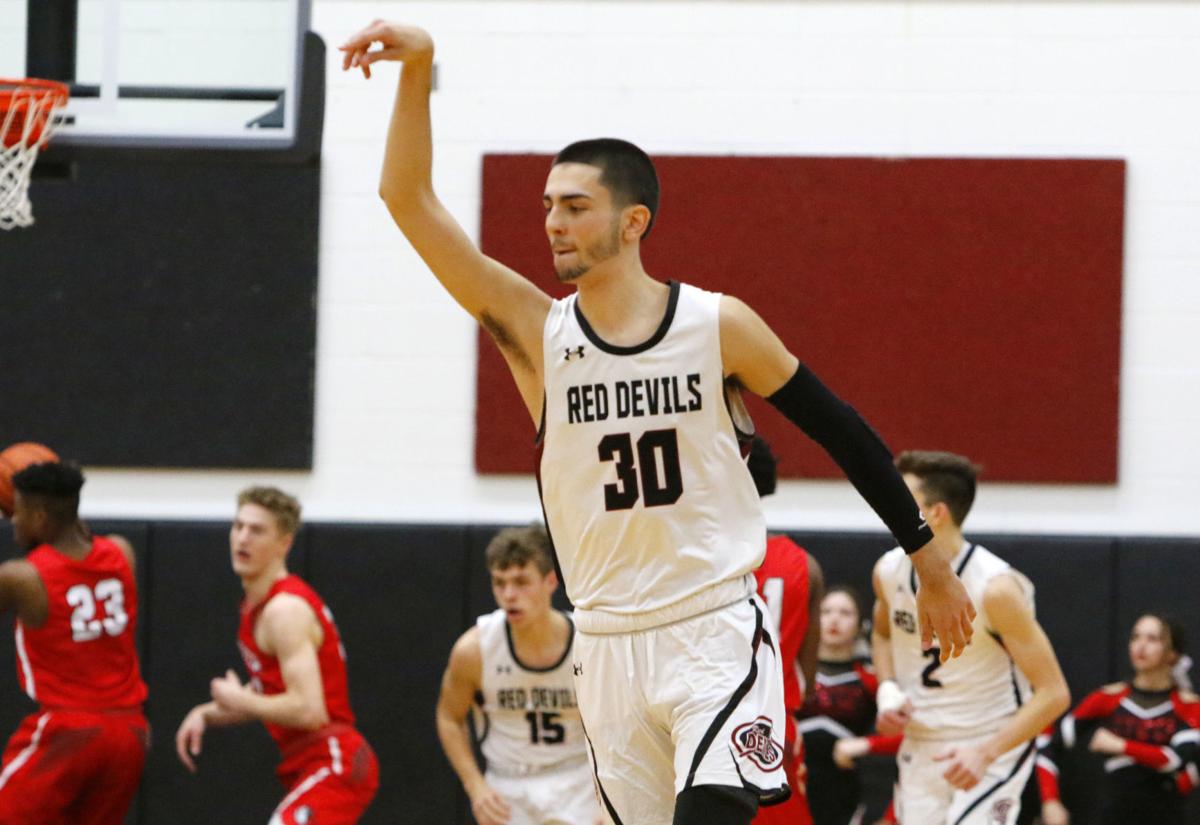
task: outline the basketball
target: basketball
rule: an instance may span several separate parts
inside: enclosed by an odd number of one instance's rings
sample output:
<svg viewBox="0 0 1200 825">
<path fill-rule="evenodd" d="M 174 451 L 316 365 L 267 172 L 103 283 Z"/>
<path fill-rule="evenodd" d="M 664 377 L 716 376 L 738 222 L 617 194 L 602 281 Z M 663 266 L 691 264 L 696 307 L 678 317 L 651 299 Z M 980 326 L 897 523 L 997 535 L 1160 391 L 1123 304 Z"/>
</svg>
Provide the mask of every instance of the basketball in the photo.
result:
<svg viewBox="0 0 1200 825">
<path fill-rule="evenodd" d="M 0 510 L 7 516 L 11 516 L 14 502 L 14 492 L 11 479 L 14 475 L 32 464 L 59 461 L 58 455 L 47 446 L 34 442 L 19 442 L 0 451 Z"/>
</svg>

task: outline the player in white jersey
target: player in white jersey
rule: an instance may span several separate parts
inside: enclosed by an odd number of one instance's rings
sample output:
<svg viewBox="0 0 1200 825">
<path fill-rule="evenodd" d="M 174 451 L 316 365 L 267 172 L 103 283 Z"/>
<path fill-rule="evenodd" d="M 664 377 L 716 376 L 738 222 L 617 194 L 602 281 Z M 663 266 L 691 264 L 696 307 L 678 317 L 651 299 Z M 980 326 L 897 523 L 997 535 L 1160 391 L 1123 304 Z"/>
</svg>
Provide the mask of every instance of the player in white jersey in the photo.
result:
<svg viewBox="0 0 1200 825">
<path fill-rule="evenodd" d="M 596 825 L 600 816 L 574 689 L 571 658 L 575 630 L 569 616 L 552 608 L 551 597 L 558 584 L 546 530 L 539 526 L 501 530 L 484 551 L 498 610 L 479 617 L 474 627 L 462 635 L 454 647 L 443 680 L 436 716 L 440 740 L 470 799 L 474 820 L 483 825 Z M 472 751 L 467 719 L 473 708 L 479 712 L 476 726 L 487 774 L 481 773 Z"/>
<path fill-rule="evenodd" d="M 917 595 L 922 582 L 900 547 L 884 555 L 876 565 L 873 581 L 876 597 L 873 637 L 874 664 L 881 683 L 877 696 L 879 732 L 886 734 L 905 733 L 898 759 L 900 777 L 895 809 L 901 823 L 919 825 L 1013 825 L 1018 818 L 1021 794 L 1034 766 L 1036 736 L 1070 705 L 1068 689 L 1053 650 L 1034 613 L 1033 585 L 1026 577 L 986 549 L 963 538 L 961 527 L 975 497 L 977 469 L 968 459 L 950 453 L 913 451 L 901 454 L 896 463 L 935 532 L 951 538 L 960 549 L 953 564 L 978 610 L 972 640 L 961 657 L 942 663 L 936 649 L 922 650 L 916 630 Z"/>
<path fill-rule="evenodd" d="M 574 659 L 579 700 L 603 804 L 613 824 L 750 823 L 759 804 L 777 801 L 788 794 L 781 770 L 782 682 L 774 641 L 765 628 L 752 573 L 765 555 L 765 527 L 752 482 L 741 458 L 726 386 L 747 389 L 767 399 L 827 450 L 911 555 L 922 575 L 921 630 L 929 644 L 935 631 L 948 658 L 964 647 L 970 635 L 973 607 L 948 563 L 955 550 L 932 533 L 893 466 L 886 446 L 849 405 L 837 398 L 789 351 L 755 312 L 736 299 L 653 279 L 642 266 L 641 247 L 658 209 L 658 181 L 651 159 L 633 144 L 613 139 L 581 141 L 559 152 L 544 188 L 545 226 L 558 278 L 578 288 L 566 301 L 554 301 L 530 281 L 480 252 L 437 198 L 431 179 L 432 144 L 429 111 L 433 42 L 423 30 L 377 21 L 345 42 L 343 68 L 369 70 L 380 59 L 404 62 L 387 142 L 380 192 L 394 220 L 446 289 L 497 341 L 533 421 L 543 424 L 540 491 L 579 631 Z"/>
</svg>

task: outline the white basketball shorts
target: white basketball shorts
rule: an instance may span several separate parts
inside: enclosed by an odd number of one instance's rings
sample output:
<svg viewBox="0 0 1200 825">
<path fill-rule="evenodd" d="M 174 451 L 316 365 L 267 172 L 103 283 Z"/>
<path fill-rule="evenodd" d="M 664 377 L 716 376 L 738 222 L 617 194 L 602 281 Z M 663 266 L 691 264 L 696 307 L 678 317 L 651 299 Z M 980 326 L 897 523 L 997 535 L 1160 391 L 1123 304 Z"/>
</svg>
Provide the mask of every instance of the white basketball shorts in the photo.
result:
<svg viewBox="0 0 1200 825">
<path fill-rule="evenodd" d="M 901 823 L 920 823 L 930 825 L 1015 825 L 1020 809 L 1021 796 L 1033 769 L 1036 753 L 1032 742 L 1017 747 L 996 759 L 976 786 L 967 791 L 956 789 L 942 777 L 947 768 L 946 762 L 934 762 L 934 757 L 952 747 L 979 744 L 989 738 L 989 734 L 971 739 L 943 741 L 905 739 L 898 754 L 899 786 L 895 801 L 897 817 Z"/>
<path fill-rule="evenodd" d="M 595 825 L 599 815 L 593 772 L 590 762 L 585 759 L 578 759 L 561 768 L 520 776 L 507 776 L 489 771 L 486 776 L 489 785 L 504 797 L 510 807 L 511 815 L 507 825 Z"/>
<path fill-rule="evenodd" d="M 778 647 L 761 601 L 755 596 L 675 623 L 636 632 L 605 634 L 577 632 L 574 653 L 577 698 L 593 760 L 601 803 L 613 825 L 671 825 L 676 795 L 691 787 L 709 784 L 751 789 L 766 803 L 785 800 L 789 792 L 783 770 L 785 715 Z"/>
</svg>

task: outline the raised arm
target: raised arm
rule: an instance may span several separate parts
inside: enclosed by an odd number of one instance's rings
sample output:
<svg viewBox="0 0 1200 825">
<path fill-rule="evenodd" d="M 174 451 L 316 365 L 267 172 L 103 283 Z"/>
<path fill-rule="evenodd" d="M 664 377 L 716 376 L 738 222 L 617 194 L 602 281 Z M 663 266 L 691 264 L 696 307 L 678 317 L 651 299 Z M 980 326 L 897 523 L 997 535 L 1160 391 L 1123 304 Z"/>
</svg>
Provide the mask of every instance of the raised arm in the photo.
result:
<svg viewBox="0 0 1200 825">
<path fill-rule="evenodd" d="M 437 732 L 443 749 L 471 802 L 472 813 L 481 825 L 500 825 L 508 821 L 510 811 L 507 803 L 486 781 L 475 760 L 467 723 L 467 718 L 476 694 L 482 687 L 482 662 L 478 630 L 474 627 L 463 634 L 452 649 L 450 660 L 444 673 L 436 711 Z"/>
<path fill-rule="evenodd" d="M 948 564 L 958 551 L 949 539 L 936 537 L 926 523 L 916 503 L 893 464 L 891 452 L 875 432 L 851 406 L 836 396 L 784 346 L 778 337 L 754 311 L 735 297 L 723 296 L 720 308 L 721 352 L 726 375 L 767 400 L 827 452 L 908 553 L 921 581 L 916 600 L 923 648 L 931 649 L 934 635 L 938 637 L 942 661 L 961 654 L 970 640 L 975 610 L 963 586 Z"/>
<path fill-rule="evenodd" d="M 344 69 L 360 68 L 369 78 L 371 65 L 382 60 L 403 62 L 385 153 L 379 192 L 396 224 L 452 297 L 490 333 L 502 351 L 535 422 L 541 417 L 542 329 L 552 300 L 526 278 L 481 253 L 437 197 L 432 186 L 432 146 L 429 98 L 431 89 L 434 46 L 429 34 L 421 29 L 377 20 L 341 45 Z"/>
<path fill-rule="evenodd" d="M 968 789 L 978 783 L 989 765 L 1004 753 L 1033 740 L 1062 713 L 1068 709 L 1070 698 L 1067 684 L 1048 638 L 1034 616 L 1032 606 L 1022 584 L 1012 575 L 1003 575 L 991 580 L 985 592 L 983 602 L 992 630 L 999 636 L 1015 664 L 1031 683 L 1033 694 L 999 731 L 979 745 L 952 749 L 934 758 L 946 762 L 945 779 L 957 788 Z"/>
</svg>

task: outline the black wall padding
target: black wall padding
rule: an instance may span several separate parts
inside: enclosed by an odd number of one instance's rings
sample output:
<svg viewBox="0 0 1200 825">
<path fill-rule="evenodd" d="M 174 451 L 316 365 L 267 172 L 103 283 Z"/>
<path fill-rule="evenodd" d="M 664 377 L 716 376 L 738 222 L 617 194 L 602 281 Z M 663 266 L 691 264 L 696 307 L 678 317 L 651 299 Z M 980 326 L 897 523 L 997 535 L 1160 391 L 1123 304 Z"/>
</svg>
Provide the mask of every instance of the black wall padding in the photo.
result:
<svg viewBox="0 0 1200 825">
<path fill-rule="evenodd" d="M 375 801 L 362 824 L 460 822 L 465 816 L 465 799 L 437 741 L 434 714 L 441 677 L 451 648 L 461 630 L 466 551 L 466 526 L 312 526 L 310 581 L 333 611 L 346 647 L 353 706 L 360 728 L 375 749 L 381 765 L 381 788 Z"/>
<path fill-rule="evenodd" d="M 291 148 L 262 150 L 51 145 L 38 161 L 31 190 L 37 225 L 5 234 L 0 247 L 0 289 L 7 315 L 0 358 L 0 445 L 28 439 L 53 444 L 60 454 L 88 465 L 203 468 L 310 468 L 312 453 L 321 148 L 324 108 L 324 43 L 310 31 L 305 35 L 303 73 L 295 143 Z"/>
<path fill-rule="evenodd" d="M 136 160 L 81 160 L 75 181 L 46 183 L 34 191 L 37 225 L 5 234 L 0 262 L 0 288 L 8 314 L 0 366 L 0 444 L 27 439 L 54 444 L 58 453 L 92 466 L 309 468 L 311 464 L 315 359 L 315 307 L 320 166 L 206 162 L 201 152 L 181 153 Z M 54 364 L 54 380 L 46 380 L 47 364 Z"/>
<path fill-rule="evenodd" d="M 378 825 L 470 822 L 465 796 L 438 747 L 433 709 L 451 645 L 476 617 L 495 608 L 482 552 L 500 525 L 402 525 L 314 524 L 302 529 L 290 560 L 290 569 L 307 577 L 331 606 L 347 648 L 352 697 L 359 725 L 380 756 L 382 778 L 381 792 L 363 822 Z M 232 667 L 245 677 L 235 641 L 242 587 L 230 568 L 227 522 L 124 522 L 94 523 L 96 532 L 121 532 L 138 549 L 143 667 L 151 692 L 147 707 L 154 739 L 139 800 L 126 825 L 265 822 L 284 793 L 273 775 L 279 755 L 260 724 L 209 731 L 198 777 L 188 774 L 174 754 L 174 734 L 186 711 L 208 697 L 209 680 Z M 1164 609 L 1178 616 L 1200 644 L 1200 600 L 1195 599 L 1195 583 L 1200 580 L 1200 539 L 977 535 L 971 536 L 1027 573 L 1037 586 L 1038 616 L 1055 646 L 1077 701 L 1097 686 L 1127 676 L 1126 640 L 1131 623 L 1145 610 Z M 892 543 L 883 533 L 830 533 L 801 531 L 792 536 L 822 563 L 828 583 L 849 582 L 869 595 L 871 566 Z M 10 615 L 0 636 L 0 737 L 7 737 L 32 705 L 17 691 Z M 13 555 L 7 522 L 0 528 L 0 559 Z M 882 763 L 872 769 L 880 779 L 888 767 Z M 1200 823 L 1194 810 L 1187 822 Z"/>
</svg>

